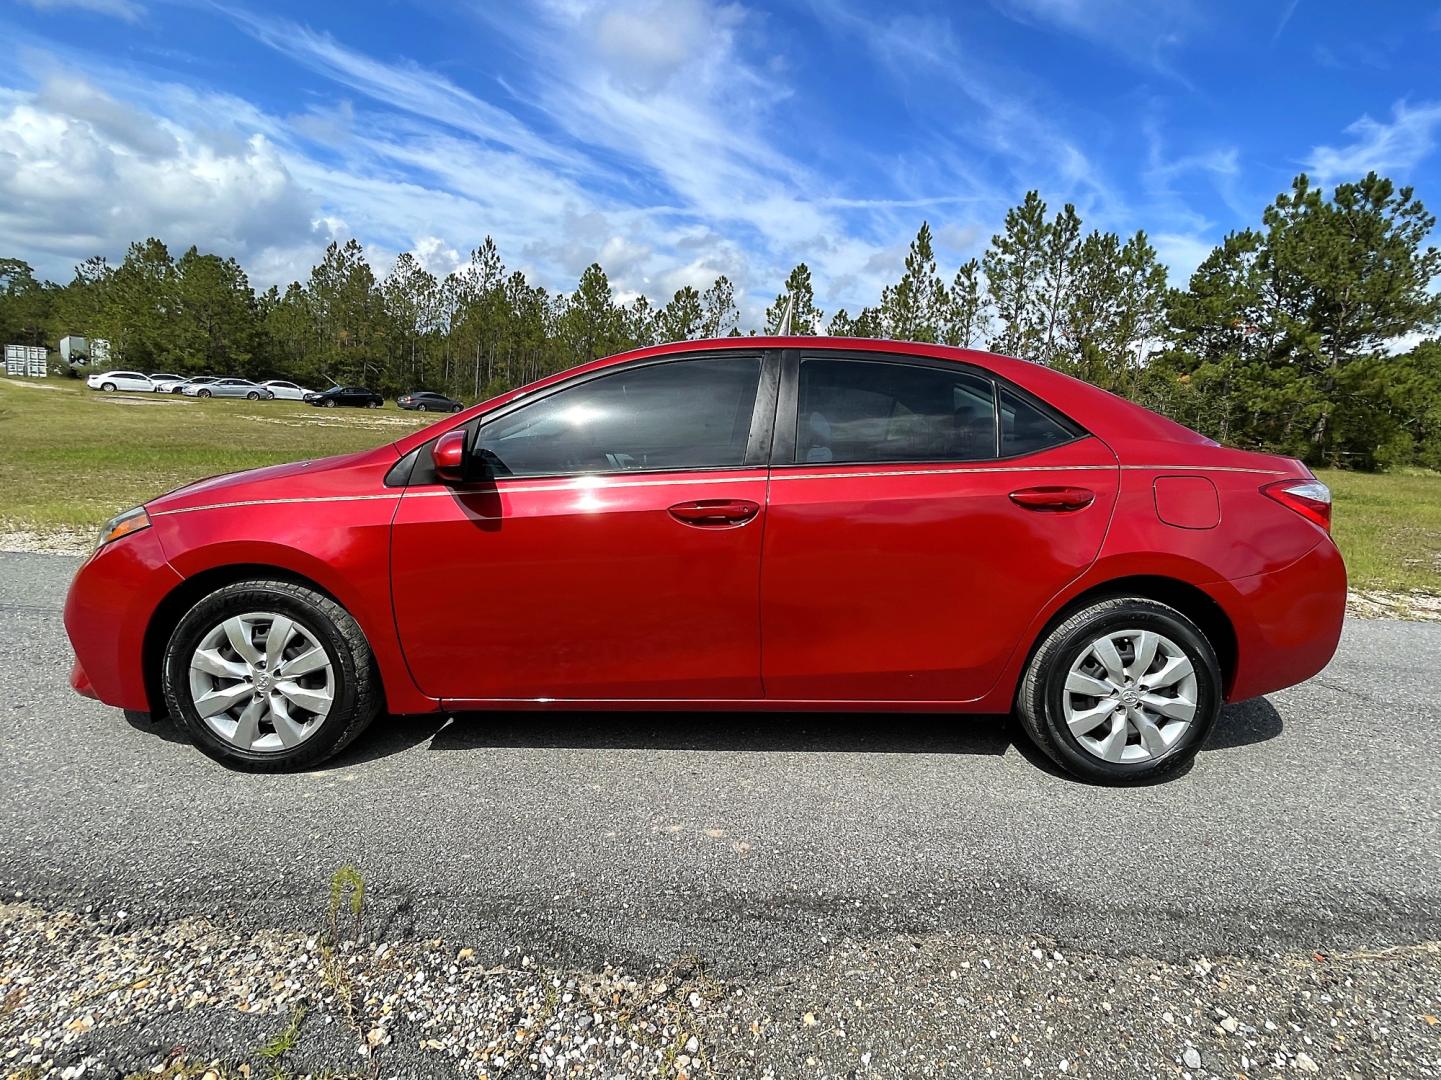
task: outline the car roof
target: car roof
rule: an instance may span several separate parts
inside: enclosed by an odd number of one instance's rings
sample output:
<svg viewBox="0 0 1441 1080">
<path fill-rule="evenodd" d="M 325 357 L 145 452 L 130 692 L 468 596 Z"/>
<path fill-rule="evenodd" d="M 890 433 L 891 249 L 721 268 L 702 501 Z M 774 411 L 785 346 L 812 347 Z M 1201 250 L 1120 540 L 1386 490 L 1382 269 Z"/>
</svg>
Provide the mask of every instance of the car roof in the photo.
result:
<svg viewBox="0 0 1441 1080">
<path fill-rule="evenodd" d="M 1179 424 L 1109 392 L 1041 364 L 1011 356 L 939 344 L 889 339 L 818 336 L 757 336 L 691 340 L 644 347 L 577 365 L 474 405 L 453 417 L 449 423 L 418 431 L 394 443 L 401 455 L 479 414 L 578 375 L 646 359 L 697 353 L 746 352 L 779 349 L 797 349 L 813 352 L 844 353 L 884 353 L 969 364 L 985 369 L 1039 397 L 1111 445 L 1153 441 L 1211 445 L 1213 441 Z"/>
</svg>

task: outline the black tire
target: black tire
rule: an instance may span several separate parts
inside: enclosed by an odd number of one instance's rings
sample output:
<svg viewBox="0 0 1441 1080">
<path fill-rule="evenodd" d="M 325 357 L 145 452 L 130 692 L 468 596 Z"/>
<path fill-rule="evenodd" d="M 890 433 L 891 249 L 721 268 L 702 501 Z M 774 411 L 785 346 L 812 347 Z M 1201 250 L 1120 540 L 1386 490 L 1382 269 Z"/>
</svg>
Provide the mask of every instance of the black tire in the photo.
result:
<svg viewBox="0 0 1441 1080">
<path fill-rule="evenodd" d="M 457 404 L 450 409 L 451 413 L 453 414 L 461 412 L 463 407 Z"/>
<path fill-rule="evenodd" d="M 253 772 L 283 772 L 310 768 L 339 752 L 359 736 L 383 708 L 383 693 L 367 641 L 355 620 L 334 600 L 296 583 L 273 580 L 248 580 L 222 587 L 195 604 L 173 630 L 163 658 L 163 686 L 169 712 L 186 728 L 198 749 L 210 757 L 232 767 Z M 209 727 L 194 708 L 189 687 L 189 660 L 205 635 L 230 616 L 259 610 L 284 615 L 298 623 L 324 648 L 333 668 L 335 689 L 331 706 L 316 730 L 296 746 L 270 752 L 246 751 L 226 741 Z"/>
<path fill-rule="evenodd" d="M 417 411 L 422 412 L 428 412 L 428 406 L 424 404 L 420 404 L 416 406 Z"/>
<path fill-rule="evenodd" d="M 1046 635 L 1028 664 L 1017 693 L 1016 712 L 1028 736 L 1038 749 L 1066 772 L 1097 783 L 1119 785 L 1150 781 L 1184 766 L 1193 759 L 1213 727 L 1220 710 L 1222 693 L 1221 674 L 1213 646 L 1191 620 L 1166 604 L 1140 597 L 1118 597 L 1099 601 L 1074 612 Z M 1165 754 L 1142 762 L 1107 762 L 1084 748 L 1065 722 L 1065 683 L 1072 664 L 1090 644 L 1106 634 L 1131 629 L 1156 631 L 1173 641 L 1190 661 L 1197 681 L 1195 716 Z"/>
<path fill-rule="evenodd" d="M 329 408 L 336 408 L 336 401 L 333 399 L 327 399 L 324 403 L 324 407 Z"/>
<path fill-rule="evenodd" d="M 208 398 L 212 397 L 212 391 L 203 388 L 198 390 L 197 396 L 201 398 Z"/>
<path fill-rule="evenodd" d="M 106 382 L 102 384 L 101 390 L 105 392 L 115 392 L 117 388 L 113 382 Z"/>
<path fill-rule="evenodd" d="M 367 405 L 368 408 L 376 408 L 380 407 L 380 402 L 371 400 Z"/>
<path fill-rule="evenodd" d="M 247 399 L 253 401 L 259 400 L 261 396 L 259 392 L 255 391 L 247 392 Z"/>
</svg>

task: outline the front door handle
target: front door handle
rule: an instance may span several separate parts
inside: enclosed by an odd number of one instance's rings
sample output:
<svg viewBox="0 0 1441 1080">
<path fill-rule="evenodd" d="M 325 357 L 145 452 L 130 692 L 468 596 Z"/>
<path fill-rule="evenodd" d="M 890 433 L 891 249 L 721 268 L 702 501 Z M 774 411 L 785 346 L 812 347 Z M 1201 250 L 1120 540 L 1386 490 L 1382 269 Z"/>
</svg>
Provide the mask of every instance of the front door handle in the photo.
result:
<svg viewBox="0 0 1441 1080">
<path fill-rule="evenodd" d="M 1045 512 L 1062 512 L 1080 510 L 1090 505 L 1095 500 L 1095 493 L 1088 489 L 1066 486 L 1040 486 L 1013 491 L 1009 497 L 1017 505 L 1027 509 Z"/>
<path fill-rule="evenodd" d="M 759 503 L 743 500 L 698 500 L 679 503 L 669 507 L 669 513 L 680 522 L 700 527 L 719 527 L 745 524 L 759 512 Z"/>
</svg>

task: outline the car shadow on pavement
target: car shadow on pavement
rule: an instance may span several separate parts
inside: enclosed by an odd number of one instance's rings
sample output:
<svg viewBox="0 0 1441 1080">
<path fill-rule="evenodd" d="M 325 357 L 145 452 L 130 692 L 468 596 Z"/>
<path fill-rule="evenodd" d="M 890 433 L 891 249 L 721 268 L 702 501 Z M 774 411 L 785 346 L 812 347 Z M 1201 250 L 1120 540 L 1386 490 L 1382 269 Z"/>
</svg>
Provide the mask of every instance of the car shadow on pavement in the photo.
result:
<svg viewBox="0 0 1441 1080">
<path fill-rule="evenodd" d="M 1014 733 L 1008 717 L 979 715 L 960 717 L 908 714 L 665 712 L 529 712 L 458 713 L 430 740 L 432 750 L 464 750 L 489 748 L 778 752 L 793 753 L 813 752 L 1002 754 L 1012 743 Z"/>
<path fill-rule="evenodd" d="M 399 754 L 428 743 L 429 750 L 560 749 L 815 753 L 906 753 L 1000 755 L 1012 747 L 1034 766 L 1057 777 L 1070 779 L 1028 741 L 1015 718 L 1005 715 L 961 715 L 855 713 L 594 712 L 515 711 L 381 717 L 355 744 L 315 771 L 346 768 Z M 1270 740 L 1283 732 L 1283 719 L 1268 699 L 1260 698 L 1226 706 L 1203 750 L 1207 752 L 1230 750 Z M 188 735 L 167 718 L 126 712 L 130 726 L 169 742 L 189 743 Z M 1185 776 L 1188 766 L 1162 779 Z"/>
<path fill-rule="evenodd" d="M 1221 751 L 1244 747 L 1267 741 L 1280 735 L 1284 727 L 1283 718 L 1267 698 L 1259 697 L 1225 706 L 1214 729 L 1202 748 L 1203 752 Z"/>
</svg>

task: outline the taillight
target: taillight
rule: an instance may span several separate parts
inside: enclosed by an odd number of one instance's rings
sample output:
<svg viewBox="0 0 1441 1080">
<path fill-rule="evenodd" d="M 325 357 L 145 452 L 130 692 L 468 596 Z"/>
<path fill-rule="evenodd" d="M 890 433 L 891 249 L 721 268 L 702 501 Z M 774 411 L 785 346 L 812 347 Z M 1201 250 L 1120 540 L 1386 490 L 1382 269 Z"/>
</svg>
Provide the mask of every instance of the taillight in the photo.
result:
<svg viewBox="0 0 1441 1080">
<path fill-rule="evenodd" d="M 1332 498 L 1330 490 L 1326 485 L 1314 479 L 1302 480 L 1281 480 L 1261 487 L 1262 493 L 1330 532 L 1332 508 Z"/>
</svg>

